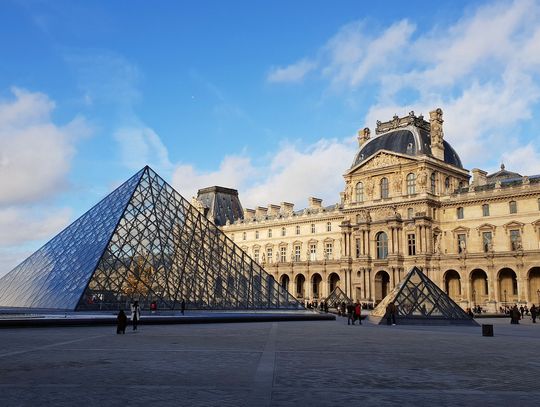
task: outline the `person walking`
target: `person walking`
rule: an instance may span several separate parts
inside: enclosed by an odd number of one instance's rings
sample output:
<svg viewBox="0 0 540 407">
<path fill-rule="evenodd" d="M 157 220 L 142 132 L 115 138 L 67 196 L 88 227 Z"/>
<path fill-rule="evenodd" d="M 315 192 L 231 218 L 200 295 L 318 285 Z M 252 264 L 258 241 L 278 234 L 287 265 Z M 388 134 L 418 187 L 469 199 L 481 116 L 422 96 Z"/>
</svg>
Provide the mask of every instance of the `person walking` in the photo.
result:
<svg viewBox="0 0 540 407">
<path fill-rule="evenodd" d="M 350 325 L 352 321 L 353 326 L 354 325 L 354 321 L 353 317 L 354 307 L 352 303 L 350 303 L 347 305 L 347 309 L 348 325 Z"/>
<path fill-rule="evenodd" d="M 118 314 L 117 317 L 117 334 L 125 334 L 125 332 L 127 324 L 127 317 L 124 311 L 121 309 Z"/>
<path fill-rule="evenodd" d="M 534 305 L 536 304 L 532 304 L 531 309 L 530 307 L 530 312 L 533 324 L 534 323 L 536 323 L 536 319 L 538 312 L 538 308 Z"/>
<path fill-rule="evenodd" d="M 140 309 L 138 301 L 134 301 L 131 305 L 131 316 L 133 328 L 134 331 L 137 330 L 138 320 L 139 322 L 140 316 Z"/>
<path fill-rule="evenodd" d="M 519 309 L 520 310 L 521 318 L 522 320 L 524 317 L 525 313 L 525 309 L 522 304 Z"/>
<path fill-rule="evenodd" d="M 394 302 L 392 301 L 386 306 L 387 325 L 396 325 L 396 320 L 397 308 Z"/>
<path fill-rule="evenodd" d="M 185 301 L 186 300 L 182 299 L 181 304 L 181 314 L 184 315 L 185 311 Z"/>
<path fill-rule="evenodd" d="M 511 324 L 519 324 L 519 320 L 521 316 L 520 310 L 518 309 L 517 305 L 513 305 L 515 306 L 510 310 Z"/>
<path fill-rule="evenodd" d="M 362 325 L 361 318 L 361 306 L 359 302 L 357 300 L 354 311 L 354 317 L 353 324 L 354 326 L 354 321 L 357 320 L 359 321 L 359 325 Z"/>
</svg>

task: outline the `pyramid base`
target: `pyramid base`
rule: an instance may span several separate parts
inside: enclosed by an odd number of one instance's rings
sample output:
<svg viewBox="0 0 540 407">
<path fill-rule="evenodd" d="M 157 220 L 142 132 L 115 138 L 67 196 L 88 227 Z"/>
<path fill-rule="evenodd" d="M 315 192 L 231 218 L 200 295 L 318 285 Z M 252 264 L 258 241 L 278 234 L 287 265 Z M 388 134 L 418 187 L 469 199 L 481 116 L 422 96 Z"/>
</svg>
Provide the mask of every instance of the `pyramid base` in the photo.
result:
<svg viewBox="0 0 540 407">
<path fill-rule="evenodd" d="M 397 325 L 415 325 L 438 326 L 481 326 L 473 319 L 452 319 L 432 317 L 433 318 L 419 317 L 398 317 L 396 321 Z M 387 319 L 383 317 L 370 316 L 368 317 L 368 321 L 374 324 L 381 325 L 387 325 Z"/>
</svg>

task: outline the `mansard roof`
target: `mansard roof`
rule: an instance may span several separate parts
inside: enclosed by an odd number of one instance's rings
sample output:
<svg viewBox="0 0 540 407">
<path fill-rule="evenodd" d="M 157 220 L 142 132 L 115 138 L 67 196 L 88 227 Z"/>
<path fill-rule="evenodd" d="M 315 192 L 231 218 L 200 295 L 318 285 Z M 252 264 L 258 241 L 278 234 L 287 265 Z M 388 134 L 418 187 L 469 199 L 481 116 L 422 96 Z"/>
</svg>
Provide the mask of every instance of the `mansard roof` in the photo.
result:
<svg viewBox="0 0 540 407">
<path fill-rule="evenodd" d="M 430 134 L 425 128 L 420 128 L 412 125 L 406 127 L 386 132 L 375 137 L 364 144 L 360 149 L 356 155 L 351 168 L 353 168 L 367 160 L 381 150 L 386 150 L 414 157 L 424 155 L 432 157 Z M 444 149 L 444 162 L 461 169 L 463 168 L 460 157 L 447 141 L 443 141 Z"/>
</svg>

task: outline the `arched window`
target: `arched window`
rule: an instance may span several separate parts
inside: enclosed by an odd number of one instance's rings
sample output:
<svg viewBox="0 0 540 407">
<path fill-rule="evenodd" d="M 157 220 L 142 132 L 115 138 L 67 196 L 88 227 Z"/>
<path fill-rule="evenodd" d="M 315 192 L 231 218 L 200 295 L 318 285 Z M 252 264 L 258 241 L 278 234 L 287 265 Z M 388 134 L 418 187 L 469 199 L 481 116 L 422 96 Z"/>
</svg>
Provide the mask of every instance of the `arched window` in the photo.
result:
<svg viewBox="0 0 540 407">
<path fill-rule="evenodd" d="M 380 194 L 382 199 L 388 198 L 388 179 L 384 177 L 383 177 L 380 182 Z"/>
<path fill-rule="evenodd" d="M 363 184 L 362 182 L 358 182 L 356 185 L 355 196 L 356 194 L 356 202 L 363 202 L 364 189 Z"/>
<path fill-rule="evenodd" d="M 416 175 L 413 173 L 409 173 L 406 178 L 407 182 L 407 193 L 408 195 L 412 195 L 415 194 L 415 189 Z"/>
<path fill-rule="evenodd" d="M 435 172 L 432 172 L 430 178 L 431 193 L 434 194 L 436 193 L 436 176 Z"/>
<path fill-rule="evenodd" d="M 376 235 L 376 239 L 377 257 L 379 259 L 386 259 L 388 255 L 388 240 L 387 236 L 385 232 L 380 232 Z"/>
</svg>

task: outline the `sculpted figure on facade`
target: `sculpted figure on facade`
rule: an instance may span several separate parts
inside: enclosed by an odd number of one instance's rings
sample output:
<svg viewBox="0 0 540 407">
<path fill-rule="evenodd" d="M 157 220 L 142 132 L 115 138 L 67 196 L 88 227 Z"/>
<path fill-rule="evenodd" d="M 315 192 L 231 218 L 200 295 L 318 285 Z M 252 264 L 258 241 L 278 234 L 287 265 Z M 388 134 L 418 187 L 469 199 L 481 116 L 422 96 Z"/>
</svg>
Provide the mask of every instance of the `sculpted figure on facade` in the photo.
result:
<svg viewBox="0 0 540 407">
<path fill-rule="evenodd" d="M 371 179 L 370 179 L 365 182 L 365 188 L 367 195 L 371 198 L 373 197 L 374 189 L 374 181 Z"/>
<path fill-rule="evenodd" d="M 371 222 L 371 217 L 369 211 L 365 210 L 362 210 L 357 214 L 356 219 L 357 219 L 357 223 L 367 223 Z"/>
<path fill-rule="evenodd" d="M 401 193 L 402 187 L 402 178 L 400 174 L 398 173 L 397 172 L 394 176 L 392 183 L 393 183 L 393 188 L 394 192 L 399 193 L 397 194 Z"/>
<path fill-rule="evenodd" d="M 426 189 L 428 176 L 426 171 L 422 170 L 421 170 L 417 178 L 417 183 L 421 190 L 425 190 Z"/>
</svg>

